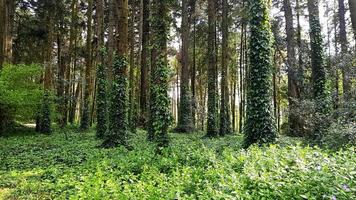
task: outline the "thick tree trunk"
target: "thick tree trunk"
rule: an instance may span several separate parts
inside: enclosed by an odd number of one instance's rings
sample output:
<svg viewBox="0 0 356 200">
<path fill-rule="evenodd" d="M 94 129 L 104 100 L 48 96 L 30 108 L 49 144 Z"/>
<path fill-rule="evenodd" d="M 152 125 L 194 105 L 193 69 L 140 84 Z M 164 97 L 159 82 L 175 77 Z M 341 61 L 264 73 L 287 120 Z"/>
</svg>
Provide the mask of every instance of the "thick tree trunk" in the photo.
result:
<svg viewBox="0 0 356 200">
<path fill-rule="evenodd" d="M 221 66 L 222 70 L 221 81 L 221 96 L 220 119 L 220 135 L 231 134 L 232 131 L 231 128 L 229 101 L 229 97 L 228 76 L 229 54 L 228 42 L 229 38 L 228 39 L 229 34 L 228 31 L 229 31 L 228 24 L 228 11 L 229 13 L 228 5 L 229 7 L 228 2 L 227 0 L 223 0 L 222 3 L 222 55 Z"/>
<path fill-rule="evenodd" d="M 3 63 L 11 62 L 12 58 L 12 30 L 14 17 L 15 7 L 15 1 L 13 0 L 0 0 L 0 70 L 2 67 Z"/>
<path fill-rule="evenodd" d="M 216 8 L 215 10 L 216 2 L 213 0 L 208 0 L 208 96 L 207 131 L 207 137 L 214 137 L 218 136 L 218 118 L 217 97 L 218 95 L 216 82 L 217 80 L 216 54 L 215 38 L 216 26 Z"/>
<path fill-rule="evenodd" d="M 192 113 L 192 98 L 191 91 L 189 85 L 189 69 L 190 65 L 189 60 L 189 36 L 190 28 L 188 14 L 188 0 L 182 0 L 182 17 L 181 36 L 182 40 L 181 57 L 181 71 L 180 94 L 180 103 L 178 115 L 178 124 L 175 131 L 186 133 L 191 132 L 195 129 L 194 128 Z"/>
<path fill-rule="evenodd" d="M 327 113 L 328 101 L 326 90 L 326 72 L 324 63 L 323 52 L 321 28 L 319 16 L 319 0 L 308 0 L 309 21 L 310 27 L 311 52 L 312 77 L 313 90 L 313 94 L 316 107 L 316 114 L 315 116 L 317 121 L 316 123 L 315 130 L 313 135 L 311 135 L 311 139 L 318 141 L 322 138 L 322 135 L 325 130 L 326 121 L 324 123 L 323 119 L 319 119 L 321 114 Z"/>
<path fill-rule="evenodd" d="M 287 40 L 287 54 L 288 76 L 288 91 L 289 113 L 289 134 L 292 136 L 301 136 L 302 134 L 301 126 L 299 117 L 295 111 L 298 104 L 298 101 L 300 97 L 298 86 L 297 69 L 297 63 L 295 49 L 296 46 L 294 38 L 295 35 L 293 23 L 293 16 L 291 4 L 290 0 L 284 0 L 283 5 L 285 13 L 286 26 Z"/>
</svg>

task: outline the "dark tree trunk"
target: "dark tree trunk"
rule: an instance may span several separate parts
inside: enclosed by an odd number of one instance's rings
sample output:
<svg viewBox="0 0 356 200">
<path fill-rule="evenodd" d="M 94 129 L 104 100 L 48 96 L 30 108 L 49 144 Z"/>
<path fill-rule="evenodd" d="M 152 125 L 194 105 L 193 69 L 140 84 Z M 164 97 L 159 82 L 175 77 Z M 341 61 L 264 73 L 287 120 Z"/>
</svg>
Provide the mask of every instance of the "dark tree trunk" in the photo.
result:
<svg viewBox="0 0 356 200">
<path fill-rule="evenodd" d="M 148 119 L 148 90 L 149 80 L 148 76 L 149 68 L 149 47 L 150 41 L 149 43 L 150 27 L 149 21 L 150 11 L 149 7 L 150 3 L 150 0 L 142 0 L 142 16 L 143 14 L 142 21 L 142 40 L 141 61 L 141 70 L 140 97 L 140 125 L 146 128 L 146 124 Z"/>
<path fill-rule="evenodd" d="M 213 0 L 208 0 L 208 96 L 207 131 L 207 137 L 214 137 L 218 136 L 218 118 L 217 97 L 218 95 L 216 82 L 217 80 L 216 54 L 215 38 L 216 26 L 216 11 L 215 7 L 216 2 Z"/>
</svg>

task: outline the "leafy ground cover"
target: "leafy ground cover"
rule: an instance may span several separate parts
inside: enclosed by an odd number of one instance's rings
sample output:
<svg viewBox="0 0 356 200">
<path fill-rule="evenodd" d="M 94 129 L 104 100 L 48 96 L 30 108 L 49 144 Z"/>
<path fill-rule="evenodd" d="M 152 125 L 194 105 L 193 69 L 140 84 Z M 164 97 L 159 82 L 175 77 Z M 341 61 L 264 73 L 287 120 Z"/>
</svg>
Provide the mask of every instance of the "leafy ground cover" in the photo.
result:
<svg viewBox="0 0 356 200">
<path fill-rule="evenodd" d="M 78 133 L 72 130 L 66 130 L 68 137 L 68 141 L 61 131 L 49 136 L 33 134 L 0 138 L 0 199 L 346 199 L 355 199 L 356 189 L 356 159 L 354 147 L 336 152 L 331 152 L 317 148 L 305 147 L 290 139 L 282 139 L 283 143 L 262 148 L 252 147 L 247 150 L 241 149 L 241 136 L 236 135 L 215 139 L 202 139 L 202 134 L 183 135 L 171 134 L 171 146 L 163 151 L 161 155 L 154 155 L 155 147 L 146 141 L 146 134 L 142 131 L 131 137 L 133 151 L 128 151 L 124 148 L 108 149 L 96 148 L 99 144 L 93 131 L 86 133 Z"/>
</svg>

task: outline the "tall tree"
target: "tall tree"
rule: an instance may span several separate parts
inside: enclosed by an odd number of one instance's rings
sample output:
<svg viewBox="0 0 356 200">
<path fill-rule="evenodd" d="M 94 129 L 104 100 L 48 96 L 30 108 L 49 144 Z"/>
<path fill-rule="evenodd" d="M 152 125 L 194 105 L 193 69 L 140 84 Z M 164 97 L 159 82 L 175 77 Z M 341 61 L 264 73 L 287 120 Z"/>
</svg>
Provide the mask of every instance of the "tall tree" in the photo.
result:
<svg viewBox="0 0 356 200">
<path fill-rule="evenodd" d="M 113 64 L 112 68 L 113 78 L 113 83 L 111 87 L 110 114 L 110 121 L 109 126 L 110 130 L 103 144 L 104 147 L 114 147 L 120 145 L 127 146 L 128 122 L 128 81 L 128 0 L 117 0 L 118 14 L 117 38 L 116 53 Z"/>
<path fill-rule="evenodd" d="M 87 28 L 86 49 L 86 64 L 85 71 L 84 90 L 83 107 L 81 119 L 80 124 L 80 129 L 82 130 L 86 130 L 89 128 L 90 124 L 90 97 L 92 69 L 92 22 L 93 4 L 93 0 L 88 0 L 87 19 Z"/>
<path fill-rule="evenodd" d="M 149 7 L 150 3 L 150 0 L 142 0 L 142 35 L 141 40 L 142 44 L 141 55 L 141 62 L 140 93 L 140 114 L 141 118 L 140 121 L 141 125 L 145 127 L 148 119 L 148 90 L 149 80 L 148 76 L 149 68 L 149 64 L 148 60 L 149 56 L 149 44 L 150 26 L 149 21 L 150 11 Z"/>
<path fill-rule="evenodd" d="M 338 10 L 339 22 L 339 35 L 341 47 L 341 55 L 344 56 L 348 53 L 347 44 L 347 34 L 346 29 L 345 12 L 346 12 L 344 0 L 338 0 L 338 4 L 339 8 Z M 345 100 L 347 100 L 349 95 L 350 89 L 350 82 L 348 76 L 348 65 L 344 63 L 343 67 L 342 65 L 343 88 L 343 92 Z"/>
<path fill-rule="evenodd" d="M 219 129 L 218 128 L 218 118 L 217 97 L 217 84 L 216 86 L 217 78 L 216 55 L 215 30 L 216 32 L 216 2 L 213 0 L 208 0 L 208 96 L 207 131 L 207 137 L 214 137 L 218 136 Z"/>
<path fill-rule="evenodd" d="M 189 84 L 189 71 L 190 64 L 189 55 L 189 38 L 190 26 L 188 10 L 188 0 L 182 0 L 182 14 L 181 37 L 182 41 L 181 54 L 181 70 L 180 93 L 180 103 L 178 115 L 178 123 L 175 131 L 186 133 L 191 132 L 194 130 L 193 118 L 192 113 L 192 96 Z"/>
<path fill-rule="evenodd" d="M 158 147 L 162 147 L 167 145 L 169 140 L 168 135 L 168 129 L 170 122 L 171 116 L 169 108 L 170 103 L 168 95 L 169 79 L 169 73 L 170 75 L 167 59 L 167 42 L 169 31 L 170 18 L 168 5 L 171 0 L 152 0 L 152 18 L 151 22 L 152 32 L 152 44 L 151 65 L 150 100 L 150 114 L 148 134 L 148 139 L 157 142 Z"/>
<path fill-rule="evenodd" d="M 296 46 L 295 41 L 295 33 L 293 23 L 293 14 L 290 0 L 283 0 L 283 6 L 285 14 L 286 25 L 287 43 L 287 54 L 288 76 L 288 91 L 289 113 L 289 134 L 292 136 L 300 136 L 302 132 L 300 120 L 298 116 L 295 111 L 297 104 L 297 102 L 300 97 L 298 86 L 297 69 L 298 71 L 295 49 Z"/>
<path fill-rule="evenodd" d="M 221 65 L 222 69 L 221 88 L 221 96 L 220 119 L 220 135 L 230 134 L 232 132 L 231 127 L 230 115 L 229 106 L 229 97 L 228 76 L 229 54 L 228 42 L 229 38 L 228 17 L 229 9 L 228 0 L 223 0 L 222 3 L 222 56 Z"/>
<path fill-rule="evenodd" d="M 12 29 L 14 17 L 15 5 L 15 1 L 11 0 L 0 0 L 0 69 L 1 69 L 4 62 L 10 62 L 12 58 Z"/>
<path fill-rule="evenodd" d="M 352 25 L 354 33 L 355 41 L 356 39 L 356 0 L 349 0 L 349 7 L 351 18 Z"/>
<path fill-rule="evenodd" d="M 106 95 L 107 91 L 107 82 L 106 78 L 107 76 L 105 59 L 104 36 L 104 30 L 105 32 L 104 23 L 104 14 L 105 0 L 96 0 L 96 4 L 97 32 L 97 36 L 98 54 L 97 79 L 97 97 L 96 101 L 97 107 L 97 125 L 96 136 L 101 139 L 103 139 L 105 134 L 107 130 L 107 119 L 106 115 L 107 111 L 107 99 Z"/>
<path fill-rule="evenodd" d="M 255 0 L 253 1 L 249 1 L 250 11 L 250 29 L 251 33 L 250 40 L 250 53 L 249 58 L 250 62 L 249 75 L 249 81 L 247 95 L 247 117 L 245 127 L 245 137 L 244 144 L 246 148 L 255 142 L 259 144 L 273 142 L 276 138 L 276 131 L 275 122 L 272 110 L 271 102 L 272 102 L 271 90 L 272 86 L 272 69 L 273 71 L 271 56 L 272 51 L 271 44 L 271 28 L 269 16 L 270 0 Z"/>
<path fill-rule="evenodd" d="M 326 73 L 323 55 L 323 45 L 319 15 L 319 5 L 318 0 L 308 0 L 309 21 L 310 29 L 311 56 L 312 74 L 313 94 L 316 107 L 316 117 L 319 118 L 320 114 L 324 114 L 327 110 L 327 106 L 328 102 L 327 103 L 326 88 Z M 324 126 L 325 122 L 320 119 L 317 120 L 315 130 L 313 135 L 311 135 L 311 139 L 316 140 L 316 141 L 320 140 L 322 136 L 322 132 L 324 131 Z"/>
</svg>

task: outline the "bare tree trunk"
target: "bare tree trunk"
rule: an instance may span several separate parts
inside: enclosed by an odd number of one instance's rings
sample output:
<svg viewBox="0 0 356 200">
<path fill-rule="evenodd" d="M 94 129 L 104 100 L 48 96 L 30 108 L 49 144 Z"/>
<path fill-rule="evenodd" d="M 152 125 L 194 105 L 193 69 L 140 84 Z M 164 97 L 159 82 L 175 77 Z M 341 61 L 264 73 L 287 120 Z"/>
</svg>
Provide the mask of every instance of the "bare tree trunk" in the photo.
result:
<svg viewBox="0 0 356 200">
<path fill-rule="evenodd" d="M 2 67 L 3 63 L 11 62 L 12 58 L 12 31 L 14 16 L 15 9 L 15 5 L 13 0 L 0 0 L 0 70 Z"/>
<path fill-rule="evenodd" d="M 87 28 L 86 49 L 86 62 L 85 73 L 84 92 L 83 111 L 82 113 L 81 122 L 80 126 L 81 130 L 86 130 L 89 128 L 90 124 L 90 101 L 91 87 L 92 87 L 91 83 L 92 75 L 92 20 L 93 4 L 93 0 L 89 0 L 88 2 L 87 19 Z"/>
</svg>

